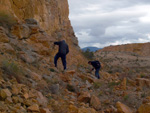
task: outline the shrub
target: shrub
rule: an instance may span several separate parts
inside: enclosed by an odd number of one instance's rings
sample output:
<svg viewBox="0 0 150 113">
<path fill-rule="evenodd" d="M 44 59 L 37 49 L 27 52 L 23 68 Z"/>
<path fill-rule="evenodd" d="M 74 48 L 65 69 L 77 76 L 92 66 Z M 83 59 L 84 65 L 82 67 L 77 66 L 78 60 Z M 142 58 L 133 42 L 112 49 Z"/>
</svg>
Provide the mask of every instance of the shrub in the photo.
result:
<svg viewBox="0 0 150 113">
<path fill-rule="evenodd" d="M 2 67 L 1 67 L 4 71 L 5 74 L 10 75 L 8 77 L 12 78 L 14 76 L 17 80 L 19 82 L 21 78 L 21 76 L 23 73 L 22 69 L 16 62 L 7 60 L 3 60 L 2 63 Z"/>
<path fill-rule="evenodd" d="M 94 56 L 94 53 L 92 52 L 88 49 L 87 50 L 82 52 L 85 57 L 89 60 L 92 60 Z"/>
<path fill-rule="evenodd" d="M 6 27 L 10 28 L 12 25 L 16 23 L 16 22 L 15 18 L 11 15 L 5 12 L 0 12 L 0 26 Z"/>
<path fill-rule="evenodd" d="M 102 85 L 102 83 L 96 82 L 95 81 L 93 85 L 95 89 L 97 89 L 101 87 Z"/>
<path fill-rule="evenodd" d="M 116 82 L 112 81 L 114 82 L 110 82 L 108 85 L 109 88 L 112 87 L 120 85 L 121 82 Z"/>
</svg>

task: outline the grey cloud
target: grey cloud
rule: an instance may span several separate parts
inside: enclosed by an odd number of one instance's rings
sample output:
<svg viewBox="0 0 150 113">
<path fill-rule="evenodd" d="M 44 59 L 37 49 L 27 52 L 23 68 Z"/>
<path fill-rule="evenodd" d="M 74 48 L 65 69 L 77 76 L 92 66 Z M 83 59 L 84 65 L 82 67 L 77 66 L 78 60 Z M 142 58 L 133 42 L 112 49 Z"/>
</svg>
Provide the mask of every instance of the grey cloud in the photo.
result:
<svg viewBox="0 0 150 113">
<path fill-rule="evenodd" d="M 141 21 L 141 18 L 145 18 L 146 16 L 147 21 L 148 13 L 150 17 L 150 12 L 145 10 L 145 8 L 150 8 L 150 1 L 148 0 L 129 0 L 104 0 L 106 1 L 100 0 L 93 0 L 95 1 L 87 0 L 70 0 L 70 17 L 72 25 L 77 36 L 79 40 L 79 43 L 81 47 L 86 46 L 96 45 L 97 46 L 105 46 L 110 44 L 130 42 L 136 43 L 134 42 L 140 42 L 140 38 L 146 41 L 150 41 L 146 34 L 150 34 L 149 30 L 150 28 L 150 22 L 147 22 Z"/>
</svg>

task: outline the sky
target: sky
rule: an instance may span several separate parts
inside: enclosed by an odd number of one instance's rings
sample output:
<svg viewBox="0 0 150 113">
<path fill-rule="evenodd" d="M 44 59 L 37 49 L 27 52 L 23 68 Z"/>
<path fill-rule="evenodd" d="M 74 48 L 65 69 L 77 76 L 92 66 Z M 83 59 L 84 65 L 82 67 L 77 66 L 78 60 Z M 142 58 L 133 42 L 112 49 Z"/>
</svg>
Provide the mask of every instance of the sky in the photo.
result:
<svg viewBox="0 0 150 113">
<path fill-rule="evenodd" d="M 75 34 L 78 39 L 79 43 L 79 45 L 81 48 L 89 46 L 93 46 L 101 48 L 112 45 L 117 45 L 131 43 L 141 43 L 150 42 L 150 0 L 68 0 L 69 4 L 69 18 L 73 27 Z"/>
</svg>

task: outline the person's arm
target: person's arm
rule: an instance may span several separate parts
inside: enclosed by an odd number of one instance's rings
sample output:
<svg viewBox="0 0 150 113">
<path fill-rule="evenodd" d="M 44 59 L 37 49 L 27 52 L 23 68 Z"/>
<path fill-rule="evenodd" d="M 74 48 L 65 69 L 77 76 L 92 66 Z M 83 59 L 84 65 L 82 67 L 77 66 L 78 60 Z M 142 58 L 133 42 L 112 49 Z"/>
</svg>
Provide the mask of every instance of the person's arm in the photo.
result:
<svg viewBox="0 0 150 113">
<path fill-rule="evenodd" d="M 59 45 L 61 43 L 59 42 L 54 42 L 54 45 Z"/>
<path fill-rule="evenodd" d="M 69 52 L 69 48 L 67 44 L 67 49 L 66 54 L 70 53 Z"/>
<path fill-rule="evenodd" d="M 95 68 L 94 67 L 90 70 L 93 71 Z"/>
</svg>

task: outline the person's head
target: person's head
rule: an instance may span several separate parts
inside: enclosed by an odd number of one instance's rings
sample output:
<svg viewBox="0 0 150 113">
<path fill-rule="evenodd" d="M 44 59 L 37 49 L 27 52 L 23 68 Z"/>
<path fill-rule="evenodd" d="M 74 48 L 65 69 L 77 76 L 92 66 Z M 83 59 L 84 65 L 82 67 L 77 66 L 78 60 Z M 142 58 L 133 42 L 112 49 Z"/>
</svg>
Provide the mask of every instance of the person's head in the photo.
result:
<svg viewBox="0 0 150 113">
<path fill-rule="evenodd" d="M 91 65 L 91 61 L 88 61 L 88 64 Z"/>
</svg>

